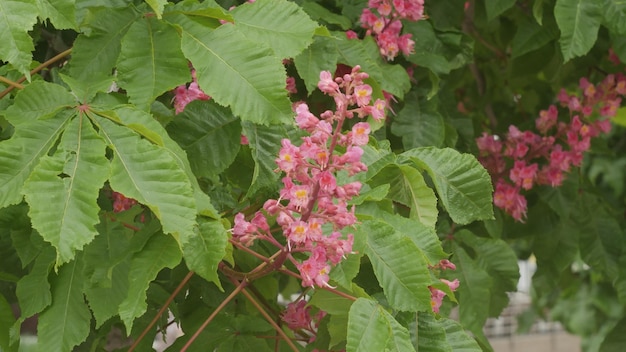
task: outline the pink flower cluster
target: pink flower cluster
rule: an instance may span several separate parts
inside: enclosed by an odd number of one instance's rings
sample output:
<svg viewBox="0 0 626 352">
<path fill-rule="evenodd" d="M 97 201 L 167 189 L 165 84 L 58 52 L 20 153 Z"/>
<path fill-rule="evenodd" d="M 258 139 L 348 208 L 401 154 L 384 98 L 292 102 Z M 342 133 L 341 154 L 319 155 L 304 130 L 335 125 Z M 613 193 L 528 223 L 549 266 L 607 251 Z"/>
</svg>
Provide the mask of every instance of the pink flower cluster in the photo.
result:
<svg viewBox="0 0 626 352">
<path fill-rule="evenodd" d="M 376 119 L 384 119 L 385 102 L 379 99 L 370 106 L 372 88 L 362 81 L 369 76 L 357 66 L 348 74 L 334 79 L 329 71 L 320 72 L 319 90 L 335 99 L 336 111 L 327 110 L 318 117 L 309 111 L 309 107 L 303 102 L 296 107 L 296 125 L 308 133 L 297 147 L 288 139 L 282 139 L 282 147 L 276 160 L 279 169 L 285 173 L 279 199 L 269 199 L 263 206 L 265 213 L 276 218 L 276 222 L 281 228 L 287 242 L 286 249 L 291 253 L 309 253 L 308 258 L 300 262 L 292 258 L 301 275 L 303 286 L 328 286 L 331 265 L 336 265 L 348 254 L 352 252 L 353 235 L 342 236 L 341 230 L 356 223 L 354 208 L 348 210 L 348 201 L 359 193 L 362 184 L 356 181 L 340 184 L 336 177 L 337 172 L 344 171 L 350 176 L 368 169 L 360 160 L 364 150 L 360 146 L 368 143 L 370 128 L 367 122 L 358 122 L 347 132 L 342 132 L 342 127 L 347 118 L 371 116 Z M 246 221 L 243 214 L 237 214 L 234 219 L 233 238 L 248 246 L 256 239 L 267 240 L 279 246 L 272 236 L 265 215 L 259 210 L 250 221 Z"/>
<path fill-rule="evenodd" d="M 116 214 L 117 213 L 128 210 L 129 209 L 137 203 L 138 202 L 134 199 L 125 197 L 124 195 L 118 192 L 113 191 L 111 195 L 113 200 L 113 210 Z"/>
<path fill-rule="evenodd" d="M 508 132 L 503 140 L 497 136 L 485 133 L 476 140 L 479 150 L 479 160 L 490 173 L 495 184 L 494 204 L 509 214 L 517 221 L 523 221 L 527 210 L 527 199 L 521 194 L 522 190 L 530 190 L 536 185 L 560 186 L 566 174 L 574 167 L 579 167 L 583 160 L 583 155 L 590 147 L 591 138 L 610 131 L 611 127 L 610 118 L 615 115 L 621 102 L 621 97 L 626 95 L 626 76 L 609 74 L 597 87 L 584 78 L 580 79 L 579 87 L 581 92 L 577 94 L 569 94 L 563 88 L 557 96 L 561 109 L 568 112 L 569 122 L 558 121 L 559 108 L 553 104 L 546 110 L 541 111 L 535 122 L 537 132 L 521 131 L 516 126 L 510 126 Z"/>
<path fill-rule="evenodd" d="M 199 86 L 197 82 L 196 72 L 193 68 L 191 72 L 192 76 L 192 81 L 189 86 L 185 85 L 181 85 L 174 89 L 175 96 L 174 97 L 174 105 L 176 114 L 180 113 L 185 110 L 186 105 L 195 100 L 208 100 L 212 98 L 205 94 Z"/>
<path fill-rule="evenodd" d="M 296 331 L 309 336 L 309 343 L 313 342 L 316 336 L 319 323 L 326 314 L 327 313 L 321 310 L 314 316 L 311 316 L 311 306 L 308 306 L 306 300 L 299 300 L 295 302 L 289 303 L 281 315 L 282 320 L 284 321 L 291 330 Z"/>
<path fill-rule="evenodd" d="M 438 313 L 443 302 L 443 298 L 447 295 L 445 292 L 429 285 L 429 289 L 431 293 L 431 305 L 433 312 Z M 446 259 L 440 261 L 437 265 L 429 267 L 432 269 L 446 270 L 448 269 L 452 270 L 456 270 L 456 266 L 448 260 Z M 449 287 L 451 291 L 456 291 L 460 284 L 459 280 L 455 279 L 451 281 L 444 279 L 439 279 Z"/>
<path fill-rule="evenodd" d="M 363 10 L 360 18 L 361 26 L 367 30 L 367 34 L 375 36 L 381 55 L 391 62 L 398 55 L 400 51 L 407 56 L 413 52 L 415 43 L 411 38 L 412 34 L 400 34 L 402 30 L 402 19 L 406 19 L 412 21 L 417 21 L 424 18 L 424 0 L 369 0 L 368 7 Z M 353 33 L 349 33 L 348 37 L 354 37 Z"/>
</svg>

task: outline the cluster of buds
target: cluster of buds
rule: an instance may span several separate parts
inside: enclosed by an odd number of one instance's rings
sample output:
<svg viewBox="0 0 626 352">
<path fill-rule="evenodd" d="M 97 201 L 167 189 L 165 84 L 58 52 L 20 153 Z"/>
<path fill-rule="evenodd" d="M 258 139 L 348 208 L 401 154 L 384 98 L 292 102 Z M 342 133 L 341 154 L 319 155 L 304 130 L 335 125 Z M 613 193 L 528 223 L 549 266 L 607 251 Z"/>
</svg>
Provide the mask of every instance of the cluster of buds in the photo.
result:
<svg viewBox="0 0 626 352">
<path fill-rule="evenodd" d="M 391 61 L 401 52 L 406 56 L 410 55 L 413 51 L 415 42 L 411 39 L 412 34 L 400 34 L 402 30 L 402 19 L 413 21 L 417 21 L 424 18 L 424 0 L 369 0 L 368 5 L 363 11 L 360 18 L 361 26 L 367 30 L 367 35 L 374 35 L 382 56 Z M 351 37 L 352 33 L 347 36 Z"/>
<path fill-rule="evenodd" d="M 431 305 L 433 312 L 438 313 L 442 304 L 443 299 L 447 294 L 443 291 L 433 287 L 434 286 L 428 286 L 431 293 Z M 456 270 L 456 266 L 448 260 L 444 259 L 437 264 L 429 267 L 429 269 L 444 270 Z M 439 280 L 444 283 L 454 292 L 459 287 L 460 283 L 458 279 L 451 281 L 444 279 Z"/>
<path fill-rule="evenodd" d="M 578 167 L 582 164 L 584 152 L 589 150 L 592 138 L 611 130 L 610 117 L 614 117 L 621 102 L 621 97 L 626 95 L 626 76 L 609 74 L 599 85 L 594 85 L 585 78 L 581 78 L 579 84 L 580 94 L 569 94 L 563 88 L 557 96 L 561 109 L 568 112 L 569 122 L 558 121 L 559 109 L 555 104 L 545 110 L 541 111 L 535 123 L 536 131 L 520 131 L 516 126 L 510 126 L 504 141 L 497 136 L 485 133 L 476 140 L 479 150 L 479 160 L 490 173 L 495 184 L 494 204 L 509 214 L 517 221 L 523 221 L 527 210 L 527 199 L 521 194 L 522 190 L 530 190 L 536 185 L 560 186 L 566 174 L 574 167 Z"/>
<path fill-rule="evenodd" d="M 309 306 L 305 300 L 299 300 L 295 302 L 289 303 L 281 315 L 282 320 L 285 322 L 290 329 L 308 338 L 310 343 L 314 341 L 317 334 L 319 323 L 326 314 L 326 312 L 319 310 L 315 315 L 311 316 L 311 306 Z"/>
<path fill-rule="evenodd" d="M 285 250 L 291 253 L 308 253 L 308 258 L 300 262 L 291 257 L 301 276 L 303 286 L 328 286 L 330 268 L 352 252 L 353 234 L 342 235 L 341 230 L 356 223 L 354 208 L 348 209 L 348 201 L 358 194 L 362 184 L 357 181 L 340 184 L 335 176 L 339 171 L 351 176 L 368 169 L 360 160 L 363 153 L 362 146 L 368 143 L 370 128 L 367 122 L 358 122 L 348 131 L 344 133 L 342 128 L 346 119 L 372 117 L 378 120 L 384 119 L 385 101 L 378 99 L 372 104 L 372 88 L 362 81 L 369 76 L 357 66 L 342 77 L 333 78 L 330 72 L 321 72 L 318 87 L 324 93 L 334 98 L 337 110 L 324 112 L 318 117 L 309 111 L 309 107 L 304 102 L 296 106 L 296 125 L 308 133 L 297 147 L 288 139 L 282 139 L 282 147 L 276 160 L 279 170 L 286 174 L 282 181 L 284 186 L 278 199 L 269 199 L 263 206 L 264 212 L 258 211 L 249 222 L 241 212 L 235 216 L 232 233 L 235 240 L 249 247 L 255 239 L 266 240 L 282 247 L 272 236 L 266 216 L 274 216 L 286 240 Z"/>
</svg>

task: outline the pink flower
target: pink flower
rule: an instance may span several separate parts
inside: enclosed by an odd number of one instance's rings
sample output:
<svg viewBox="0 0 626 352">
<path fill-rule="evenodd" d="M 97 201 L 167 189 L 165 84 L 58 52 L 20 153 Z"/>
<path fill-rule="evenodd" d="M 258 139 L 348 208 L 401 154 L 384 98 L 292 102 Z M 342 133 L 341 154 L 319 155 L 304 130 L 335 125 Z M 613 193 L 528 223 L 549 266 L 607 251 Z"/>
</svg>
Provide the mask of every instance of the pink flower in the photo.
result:
<svg viewBox="0 0 626 352">
<path fill-rule="evenodd" d="M 339 88 L 338 84 L 333 80 L 332 74 L 328 71 L 322 71 L 320 74 L 320 80 L 318 84 L 318 88 L 323 92 L 332 95 L 338 92 Z"/>
<path fill-rule="evenodd" d="M 353 145 L 361 146 L 367 144 L 369 140 L 369 135 L 371 131 L 370 126 L 367 122 L 359 122 L 353 126 L 350 136 Z"/>
<path fill-rule="evenodd" d="M 295 94 L 297 93 L 296 82 L 294 77 L 287 77 L 286 80 L 286 90 L 287 90 L 289 94 Z"/>
<path fill-rule="evenodd" d="M 282 320 L 286 323 L 289 328 L 293 330 L 308 329 L 312 329 L 312 319 L 310 315 L 310 311 L 311 307 L 307 306 L 307 302 L 303 300 L 293 303 L 289 303 L 284 311 L 281 316 Z"/>
</svg>

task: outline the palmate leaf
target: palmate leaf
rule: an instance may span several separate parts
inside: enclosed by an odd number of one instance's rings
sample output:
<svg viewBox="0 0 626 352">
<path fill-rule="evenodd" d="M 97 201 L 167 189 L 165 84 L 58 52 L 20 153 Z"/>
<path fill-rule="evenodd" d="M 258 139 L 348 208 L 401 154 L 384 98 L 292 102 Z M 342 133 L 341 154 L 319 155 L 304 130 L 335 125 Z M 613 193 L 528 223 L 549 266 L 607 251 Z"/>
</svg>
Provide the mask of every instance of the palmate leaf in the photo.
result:
<svg viewBox="0 0 626 352">
<path fill-rule="evenodd" d="M 152 17 L 143 17 L 132 24 L 121 42 L 121 52 L 117 63 L 118 77 L 118 84 L 127 91 L 131 102 L 143 109 L 147 110 L 154 99 L 163 93 L 177 86 L 188 82 L 191 78 L 187 61 L 180 48 L 180 37 L 173 27 Z"/>
<path fill-rule="evenodd" d="M 370 259 L 375 274 L 388 300 L 390 306 L 395 309 L 405 311 L 417 311 L 431 309 L 430 298 L 430 292 L 427 286 L 431 284 L 430 274 L 427 267 L 428 263 L 424 255 L 411 239 L 397 231 L 391 226 L 381 221 L 375 220 L 364 221 L 361 227 L 361 231 L 367 233 L 367 244 L 365 252 Z"/>
<path fill-rule="evenodd" d="M 318 26 L 299 6 L 292 2 L 284 0 L 259 0 L 252 3 L 245 3 L 235 8 L 232 13 L 237 29 L 253 42 L 267 44 L 278 58 L 290 58 L 297 55 L 312 42 L 313 33 Z"/>
<path fill-rule="evenodd" d="M 121 45 L 122 39 L 134 22 L 140 17 L 141 13 L 133 6 L 118 9 L 104 8 L 98 8 L 89 21 L 89 27 L 87 32 L 78 36 L 74 44 L 72 57 L 70 63 L 70 75 L 79 80 L 87 80 L 98 79 L 102 77 L 93 77 L 94 75 L 105 76 L 109 76 L 115 66 L 121 50 Z"/>
<path fill-rule="evenodd" d="M 190 238 L 188 243 L 183 246 L 183 255 L 188 268 L 207 280 L 214 283 L 221 288 L 221 284 L 218 277 L 217 272 L 218 265 L 222 260 L 226 254 L 226 247 L 228 243 L 228 235 L 224 226 L 219 220 L 205 220 L 203 219 L 199 221 L 198 234 Z"/>
<path fill-rule="evenodd" d="M 25 197 L 30 206 L 29 214 L 33 226 L 47 242 L 51 243 L 57 250 L 56 267 L 73 259 L 75 252 L 94 239 L 97 233 L 95 226 L 99 221 L 97 199 L 101 189 L 109 174 L 109 163 L 105 156 L 106 145 L 93 128 L 88 118 L 81 114 L 69 123 L 53 156 L 44 156 L 27 181 L 24 186 Z"/>
<path fill-rule="evenodd" d="M 147 308 L 146 297 L 146 293 L 149 283 L 155 279 L 159 271 L 165 268 L 172 268 L 181 262 L 181 253 L 178 244 L 172 237 L 156 233 L 149 241 L 143 249 L 135 255 L 131 261 L 129 275 L 129 288 L 127 298 L 119 305 L 119 315 L 126 327 L 126 332 L 131 332 L 134 319 L 144 314 Z"/>
<path fill-rule="evenodd" d="M 441 201 L 455 223 L 465 224 L 478 220 L 493 219 L 492 190 L 493 192 L 490 176 L 474 156 L 467 154 L 462 154 L 452 148 L 445 148 L 441 149 L 429 147 L 413 149 L 402 153 L 400 157 L 407 157 L 419 167 L 426 171 L 432 178 Z"/>
<path fill-rule="evenodd" d="M 76 0 L 35 0 L 39 9 L 39 17 L 42 19 L 49 19 L 56 29 L 76 29 L 76 15 L 75 17 Z"/>
<path fill-rule="evenodd" d="M 79 255 L 75 260 L 61 267 L 52 284 L 52 305 L 40 314 L 37 332 L 38 340 L 38 346 L 40 350 L 63 351 L 72 351 L 73 347 L 83 342 L 89 334 L 90 330 L 91 315 L 83 297 L 84 278 L 83 273 L 82 260 Z"/>
<path fill-rule="evenodd" d="M 0 60 L 8 62 L 28 78 L 30 78 L 29 67 L 32 60 L 31 52 L 34 50 L 33 40 L 28 33 L 37 21 L 38 10 L 34 0 L 4 0 L 0 2 L 0 44 Z"/>
<path fill-rule="evenodd" d="M 286 74 L 280 59 L 274 56 L 270 50 L 247 39 L 231 24 L 225 24 L 213 30 L 196 26 L 183 28 L 182 49 L 185 55 L 192 63 L 196 71 L 200 87 L 218 103 L 225 106 L 230 106 L 233 113 L 244 120 L 262 124 L 286 123 L 291 121 L 292 111 L 285 87 Z"/>
<path fill-rule="evenodd" d="M 561 34 L 559 41 L 561 46 L 561 51 L 566 62 L 575 57 L 584 55 L 592 48 L 596 41 L 598 32 L 601 22 L 601 18 L 599 2 L 582 0 L 557 0 L 554 10 L 554 15 Z"/>
<path fill-rule="evenodd" d="M 180 242 L 193 235 L 193 228 L 197 212 L 193 196 L 193 191 L 188 177 L 167 151 L 141 138 L 128 128 L 116 124 L 107 119 L 91 113 L 90 117 L 97 123 L 101 135 L 113 152 L 111 175 L 109 181 L 112 189 L 134 199 L 150 208 L 161 221 L 164 232 L 171 234 Z"/>
<path fill-rule="evenodd" d="M 21 191 L 24 183 L 42 156 L 46 154 L 56 141 L 60 133 L 64 128 L 69 116 L 62 113 L 51 118 L 43 120 L 37 120 L 21 124 L 16 128 L 13 136 L 8 140 L 0 142 L 0 208 L 19 203 L 22 199 Z"/>
<path fill-rule="evenodd" d="M 359 298 L 354 302 L 350 308 L 348 324 L 347 343 L 346 348 L 346 352 L 389 351 L 408 352 L 415 351 L 410 339 L 409 332 L 401 325 L 382 307 L 377 303 L 369 299 Z"/>
<path fill-rule="evenodd" d="M 14 104 L 8 107 L 4 112 L 4 116 L 13 126 L 39 119 L 44 119 L 56 113 L 61 109 L 70 107 L 76 104 L 76 98 L 61 85 L 49 83 L 44 81 L 35 81 L 18 92 L 14 100 Z"/>
<path fill-rule="evenodd" d="M 228 108 L 224 108 L 213 102 L 195 101 L 186 106 L 184 111 L 175 118 L 166 128 L 172 137 L 187 153 L 191 167 L 196 175 L 208 177 L 219 174 L 232 164 L 236 157 L 241 145 L 241 125 L 238 119 L 232 114 Z"/>
</svg>

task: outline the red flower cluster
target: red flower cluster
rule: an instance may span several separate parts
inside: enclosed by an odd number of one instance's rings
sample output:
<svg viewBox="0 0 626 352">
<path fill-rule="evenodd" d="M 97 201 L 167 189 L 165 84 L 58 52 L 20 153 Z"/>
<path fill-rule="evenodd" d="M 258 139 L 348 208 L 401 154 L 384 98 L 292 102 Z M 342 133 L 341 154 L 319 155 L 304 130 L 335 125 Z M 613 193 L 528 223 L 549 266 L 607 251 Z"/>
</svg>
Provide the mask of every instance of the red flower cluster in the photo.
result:
<svg viewBox="0 0 626 352">
<path fill-rule="evenodd" d="M 310 312 L 311 308 L 305 300 L 299 300 L 295 302 L 289 303 L 281 315 L 282 320 L 284 321 L 291 330 L 300 332 L 301 334 L 305 334 L 309 339 L 309 343 L 313 342 L 317 334 L 317 330 L 319 323 L 326 314 L 327 313 L 321 310 L 312 317 Z"/>
<path fill-rule="evenodd" d="M 206 94 L 200 88 L 197 82 L 196 72 L 192 68 L 192 81 L 189 86 L 185 85 L 181 85 L 175 88 L 174 105 L 176 114 L 183 112 L 186 105 L 195 100 L 208 100 L 212 98 Z"/>
<path fill-rule="evenodd" d="M 401 35 L 402 27 L 401 19 L 406 19 L 412 21 L 417 21 L 424 18 L 424 0 L 369 0 L 368 7 L 363 10 L 360 20 L 362 28 L 367 29 L 367 35 L 374 35 L 382 56 L 388 60 L 392 60 L 398 55 L 400 51 L 407 56 L 413 52 L 415 43 L 411 38 L 412 34 L 405 34 Z M 354 36 L 351 32 L 348 37 Z"/>
<path fill-rule="evenodd" d="M 118 192 L 113 191 L 111 195 L 113 200 L 113 210 L 116 214 L 117 213 L 128 210 L 129 209 L 137 203 L 138 202 L 134 199 L 125 197 L 124 195 Z"/>
<path fill-rule="evenodd" d="M 445 292 L 429 285 L 429 289 L 431 293 L 431 305 L 433 312 L 438 313 L 443 302 L 443 298 L 447 295 Z M 448 260 L 446 259 L 440 261 L 437 265 L 429 267 L 432 269 L 446 270 L 448 269 L 452 270 L 456 270 L 456 266 Z M 444 283 L 449 287 L 451 291 L 456 291 L 460 284 L 459 280 L 455 279 L 451 281 L 444 279 L 439 280 Z"/>
<path fill-rule="evenodd" d="M 523 221 L 527 210 L 527 200 L 521 193 L 522 189 L 529 190 L 535 185 L 548 185 L 554 187 L 561 185 L 566 174 L 574 167 L 580 167 L 584 152 L 590 148 L 591 138 L 610 131 L 611 125 L 609 118 L 614 116 L 621 102 L 621 97 L 626 95 L 626 76 L 610 74 L 596 87 L 585 78 L 580 79 L 579 87 L 581 92 L 577 94 L 569 94 L 563 89 L 559 92 L 558 98 L 561 108 L 569 113 L 569 122 L 558 121 L 559 109 L 554 105 L 540 112 L 535 124 L 537 132 L 521 131 L 516 126 L 510 126 L 508 133 L 502 141 L 498 136 L 485 133 L 476 140 L 480 152 L 479 160 L 490 173 L 495 183 L 494 204 L 509 214 L 517 221 Z"/>
<path fill-rule="evenodd" d="M 359 147 L 368 143 L 370 127 L 366 122 L 356 123 L 349 132 L 342 133 L 343 122 L 356 116 L 362 118 L 370 115 L 376 119 L 383 119 L 385 104 L 381 99 L 370 105 L 372 88 L 362 81 L 369 76 L 359 71 L 360 67 L 356 66 L 349 74 L 333 79 L 330 72 L 321 72 L 318 88 L 335 99 L 336 111 L 325 111 L 318 117 L 311 113 L 307 105 L 302 103 L 296 107 L 296 122 L 298 127 L 308 132 L 308 136 L 302 138 L 301 146 L 295 146 L 289 139 L 284 139 L 276 162 L 279 169 L 286 174 L 282 181 L 284 186 L 278 199 L 269 199 L 264 205 L 265 214 L 276 217 L 276 223 L 280 225 L 287 240 L 287 249 L 290 253 L 299 252 L 309 254 L 309 258 L 299 263 L 292 258 L 302 277 L 302 286 L 328 286 L 329 274 L 332 265 L 338 264 L 347 254 L 352 252 L 353 234 L 343 236 L 340 231 L 356 222 L 353 208 L 348 210 L 348 201 L 359 193 L 362 184 L 358 181 L 339 184 L 336 175 L 341 170 L 350 176 L 368 169 L 360 160 L 364 150 Z M 243 214 L 237 214 L 234 221 L 233 238 L 248 246 L 256 239 L 263 239 L 280 246 L 272 236 L 265 215 L 258 211 L 250 222 L 246 221 Z"/>
</svg>

